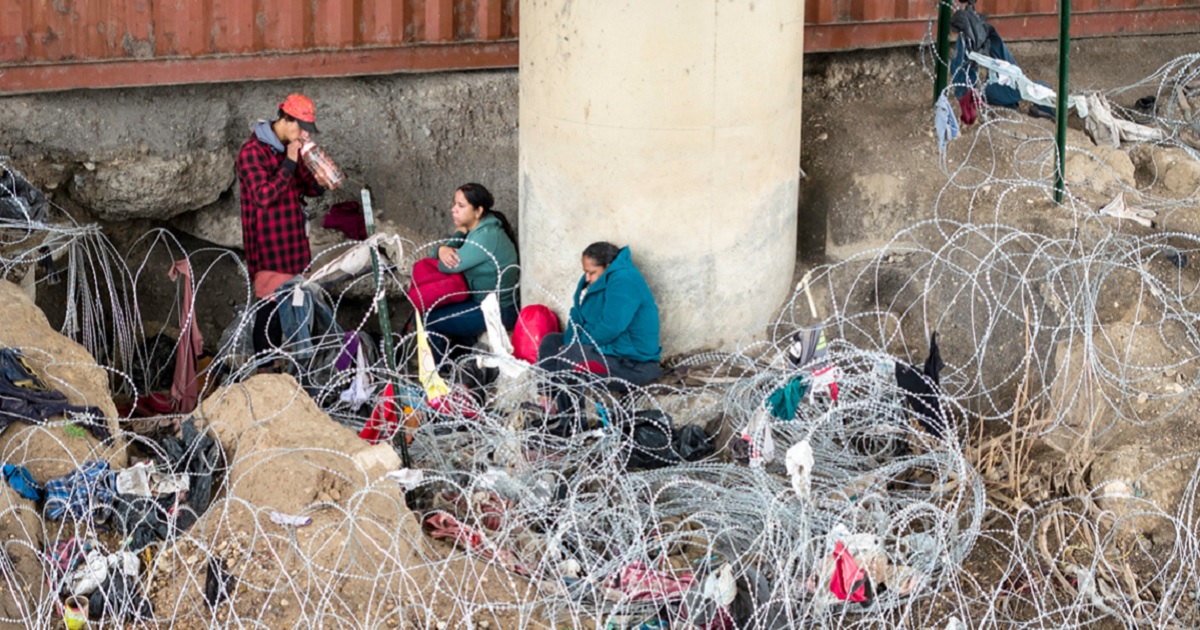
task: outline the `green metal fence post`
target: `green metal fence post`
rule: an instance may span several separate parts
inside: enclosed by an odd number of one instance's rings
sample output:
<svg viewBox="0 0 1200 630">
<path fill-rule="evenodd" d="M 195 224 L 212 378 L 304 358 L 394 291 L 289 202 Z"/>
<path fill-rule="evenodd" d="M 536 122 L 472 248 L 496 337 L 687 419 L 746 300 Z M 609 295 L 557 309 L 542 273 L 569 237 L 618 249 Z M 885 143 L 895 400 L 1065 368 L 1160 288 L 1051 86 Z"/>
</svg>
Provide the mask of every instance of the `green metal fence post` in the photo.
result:
<svg viewBox="0 0 1200 630">
<path fill-rule="evenodd" d="M 936 51 L 937 58 L 935 59 L 936 71 L 934 98 L 935 104 L 942 91 L 947 87 L 950 47 L 949 43 L 950 23 L 952 14 L 951 7 L 952 0 L 940 0 L 938 12 Z"/>
<path fill-rule="evenodd" d="M 383 338 L 383 350 L 387 366 L 390 374 L 397 374 L 395 359 L 394 341 L 392 335 L 389 310 L 386 299 L 386 293 L 381 290 L 382 281 L 377 252 L 372 248 L 371 256 L 374 284 L 376 292 L 380 294 L 376 304 L 378 310 L 380 330 Z M 364 218 L 368 235 L 374 235 L 375 227 L 370 193 L 368 188 L 364 187 L 361 192 Z M 411 461 L 407 446 L 407 431 L 404 419 L 401 419 L 398 432 L 403 466 L 407 468 L 411 468 Z M 399 388 L 393 390 L 398 392 Z"/>
<path fill-rule="evenodd" d="M 1056 133 L 1057 167 L 1055 171 L 1055 183 L 1054 198 L 1056 204 L 1061 204 L 1065 193 L 1066 130 L 1067 126 L 1068 100 L 1069 53 L 1070 43 L 1070 20 L 1071 0 L 1060 0 L 1059 25 L 1059 48 L 1058 87 L 1056 109 Z"/>
</svg>

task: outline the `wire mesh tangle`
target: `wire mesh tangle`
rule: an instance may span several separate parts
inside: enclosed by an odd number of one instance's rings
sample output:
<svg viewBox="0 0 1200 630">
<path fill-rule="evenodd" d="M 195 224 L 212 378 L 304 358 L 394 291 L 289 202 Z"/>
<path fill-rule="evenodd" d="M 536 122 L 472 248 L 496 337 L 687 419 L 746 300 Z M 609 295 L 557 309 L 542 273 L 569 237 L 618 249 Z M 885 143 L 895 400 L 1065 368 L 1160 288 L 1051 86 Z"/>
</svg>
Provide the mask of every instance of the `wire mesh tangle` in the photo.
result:
<svg viewBox="0 0 1200 630">
<path fill-rule="evenodd" d="M 1200 580 L 1195 508 L 1198 456 L 1191 427 L 1200 345 L 1200 276 L 1186 261 L 1200 250 L 1200 237 L 1183 231 L 1136 231 L 1097 215 L 1092 201 L 1072 194 L 1058 211 L 1072 229 L 1056 237 L 1005 223 L 1009 197 L 1052 194 L 1043 167 L 1053 142 L 1006 111 L 987 109 L 969 148 L 948 165 L 946 193 L 992 187 L 988 201 L 974 195 L 967 220 L 941 212 L 896 234 L 885 246 L 812 269 L 769 326 L 733 350 L 673 358 L 662 380 L 641 388 L 581 379 L 567 383 L 536 367 L 481 380 L 482 346 L 457 355 L 440 376 L 470 392 L 454 404 L 431 408 L 419 377 L 417 331 L 397 327 L 395 369 L 376 347 L 353 370 L 328 369 L 347 337 L 314 329 L 302 348 L 290 343 L 255 354 L 245 343 L 256 307 L 243 308 L 216 347 L 207 373 L 222 377 L 191 416 L 159 415 L 149 430 L 122 416 L 110 437 L 79 437 L 72 413 L 30 426 L 13 424 L 0 441 L 4 463 L 28 467 L 42 481 L 102 462 L 119 480 L 105 493 L 95 481 L 70 486 L 63 516 L 20 493 L 12 475 L 3 493 L 0 622 L 54 628 L 85 606 L 93 624 L 204 627 L 752 628 L 1196 626 Z M 2 269 L 12 279 L 37 266 L 38 287 L 65 282 L 64 336 L 81 344 L 101 366 L 110 392 L 138 400 L 164 380 L 157 329 L 146 329 L 136 291 L 152 256 L 130 263 L 97 227 L 5 218 Z M 406 243 L 377 286 L 368 274 L 317 289 L 346 333 L 373 329 L 376 299 L 401 300 L 406 270 L 429 244 Z M 238 257 L 224 251 L 189 252 L 165 230 L 144 235 L 138 250 L 208 262 L 185 279 L 194 294 L 229 293 L 228 277 L 241 278 L 235 297 L 251 305 L 250 283 Z M 648 462 L 636 428 L 668 416 L 670 435 L 698 425 L 712 445 L 707 455 Z M 359 438 L 387 383 L 420 424 L 373 448 Z M 88 404 L 112 407 L 61 375 L 74 364 L 46 343 L 20 347 L 49 384 Z M 786 359 L 797 334 L 822 331 L 836 384 Z M 1200 73 L 1196 56 L 1175 60 L 1137 86 L 1173 96 Z M 576 432 L 558 433 L 536 400 L 565 387 L 583 418 Z M 1181 136 L 1194 121 L 1174 106 L 1158 116 L 1171 144 L 1198 158 Z M 1166 219 L 1195 205 L 1131 187 L 1126 192 Z M 918 406 L 897 378 L 906 369 L 938 395 L 936 408 Z M 1022 134 L 1008 174 L 996 166 L 996 135 Z M 144 495 L 170 499 L 136 509 L 119 500 L 140 482 L 168 489 Z M 342 396 L 361 374 L 375 386 L 366 403 Z M 922 371 L 936 334 L 945 366 Z M 400 471 L 395 451 L 408 434 L 412 465 Z M 89 579 L 97 584 L 83 605 L 75 599 Z M 48 257 L 64 267 L 52 276 L 41 261 Z M 780 414 L 789 388 L 804 388 Z"/>
</svg>

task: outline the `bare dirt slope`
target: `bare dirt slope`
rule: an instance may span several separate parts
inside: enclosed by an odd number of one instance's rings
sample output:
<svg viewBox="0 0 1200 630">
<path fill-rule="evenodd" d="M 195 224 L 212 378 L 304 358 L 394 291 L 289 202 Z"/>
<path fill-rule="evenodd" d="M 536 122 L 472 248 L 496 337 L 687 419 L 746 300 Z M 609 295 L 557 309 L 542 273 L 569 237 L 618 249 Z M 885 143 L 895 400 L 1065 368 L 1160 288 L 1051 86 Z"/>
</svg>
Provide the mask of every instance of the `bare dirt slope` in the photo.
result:
<svg viewBox="0 0 1200 630">
<path fill-rule="evenodd" d="M 987 175 L 1009 181 L 1038 178 L 1047 189 L 1051 183 L 1053 121 L 1003 109 L 984 114 L 984 121 L 1008 117 L 1012 122 L 1002 126 L 965 126 L 961 137 L 949 145 L 946 170 L 940 167 L 933 125 L 933 79 L 917 48 L 899 49 L 809 56 L 805 62 L 805 82 L 802 167 L 807 175 L 801 186 L 801 256 L 811 264 L 828 256 L 841 260 L 857 251 L 883 244 L 901 229 L 928 218 L 1008 223 L 1043 233 L 1064 233 L 1072 227 L 1071 213 L 1058 211 L 1046 203 L 1044 191 L 1031 189 L 1000 197 L 1009 188 L 1001 182 L 988 188 L 981 185 Z M 1098 38 L 1073 41 L 1069 72 L 1072 89 L 1110 90 L 1139 82 L 1173 59 L 1200 50 L 1195 35 L 1136 38 Z M 1055 85 L 1057 81 L 1057 45 L 1053 42 L 1017 42 L 1009 48 L 1028 77 Z M 1155 93 L 1152 86 L 1117 97 L 1117 103 L 1130 107 L 1138 97 Z M 1069 140 L 1080 147 L 1095 149 L 1083 133 L 1074 133 Z M 1083 123 L 1073 115 L 1068 126 L 1081 132 Z"/>
</svg>

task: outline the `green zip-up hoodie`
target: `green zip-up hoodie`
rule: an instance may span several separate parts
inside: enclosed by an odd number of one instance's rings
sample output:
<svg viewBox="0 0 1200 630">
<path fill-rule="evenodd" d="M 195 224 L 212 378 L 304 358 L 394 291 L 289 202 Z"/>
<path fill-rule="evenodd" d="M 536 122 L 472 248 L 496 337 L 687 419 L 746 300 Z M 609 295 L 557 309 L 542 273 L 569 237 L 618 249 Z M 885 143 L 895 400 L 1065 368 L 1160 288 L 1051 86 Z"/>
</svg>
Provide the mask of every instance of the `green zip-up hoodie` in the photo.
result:
<svg viewBox="0 0 1200 630">
<path fill-rule="evenodd" d="M 498 299 L 501 307 L 513 306 L 516 302 L 516 287 L 519 277 L 517 249 L 505 232 L 498 218 L 490 214 L 485 214 L 474 229 L 465 235 L 454 233 L 446 244 L 457 249 L 460 260 L 459 265 L 451 269 L 439 261 L 438 268 L 444 273 L 462 273 L 475 301 L 482 302 L 488 292 L 499 292 Z M 437 258 L 437 247 L 434 247 L 430 258 Z"/>
<path fill-rule="evenodd" d="M 653 295 L 639 270 L 634 266 L 629 248 L 625 247 L 594 282 L 588 287 L 585 277 L 581 277 L 574 295 L 574 305 L 571 310 L 564 343 L 569 344 L 578 338 L 584 344 L 594 345 L 603 355 L 627 358 L 638 362 L 659 361 L 661 357 L 659 312 Z"/>
</svg>

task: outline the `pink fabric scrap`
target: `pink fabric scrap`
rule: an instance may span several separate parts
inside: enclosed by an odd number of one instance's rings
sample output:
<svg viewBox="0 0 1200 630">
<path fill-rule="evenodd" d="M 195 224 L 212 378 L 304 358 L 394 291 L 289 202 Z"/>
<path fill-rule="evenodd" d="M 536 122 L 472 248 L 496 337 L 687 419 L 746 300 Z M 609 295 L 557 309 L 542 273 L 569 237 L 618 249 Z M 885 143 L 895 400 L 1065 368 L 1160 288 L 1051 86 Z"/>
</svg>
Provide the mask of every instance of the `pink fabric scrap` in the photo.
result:
<svg viewBox="0 0 1200 630">
<path fill-rule="evenodd" d="M 171 397 L 178 413 L 191 413 L 198 403 L 199 386 L 196 376 L 196 361 L 203 348 L 203 339 L 199 328 L 196 324 L 194 310 L 194 298 L 191 280 L 192 272 L 187 258 L 175 262 L 168 272 L 168 278 L 172 281 L 183 278 L 183 293 L 180 311 L 180 337 L 176 355 L 176 362 L 171 390 Z"/>
<path fill-rule="evenodd" d="M 686 573 L 676 576 L 670 573 L 651 569 L 639 561 L 630 564 L 623 568 L 618 576 L 614 576 L 612 587 L 622 592 L 632 601 L 679 601 L 695 581 L 694 574 Z"/>
</svg>

